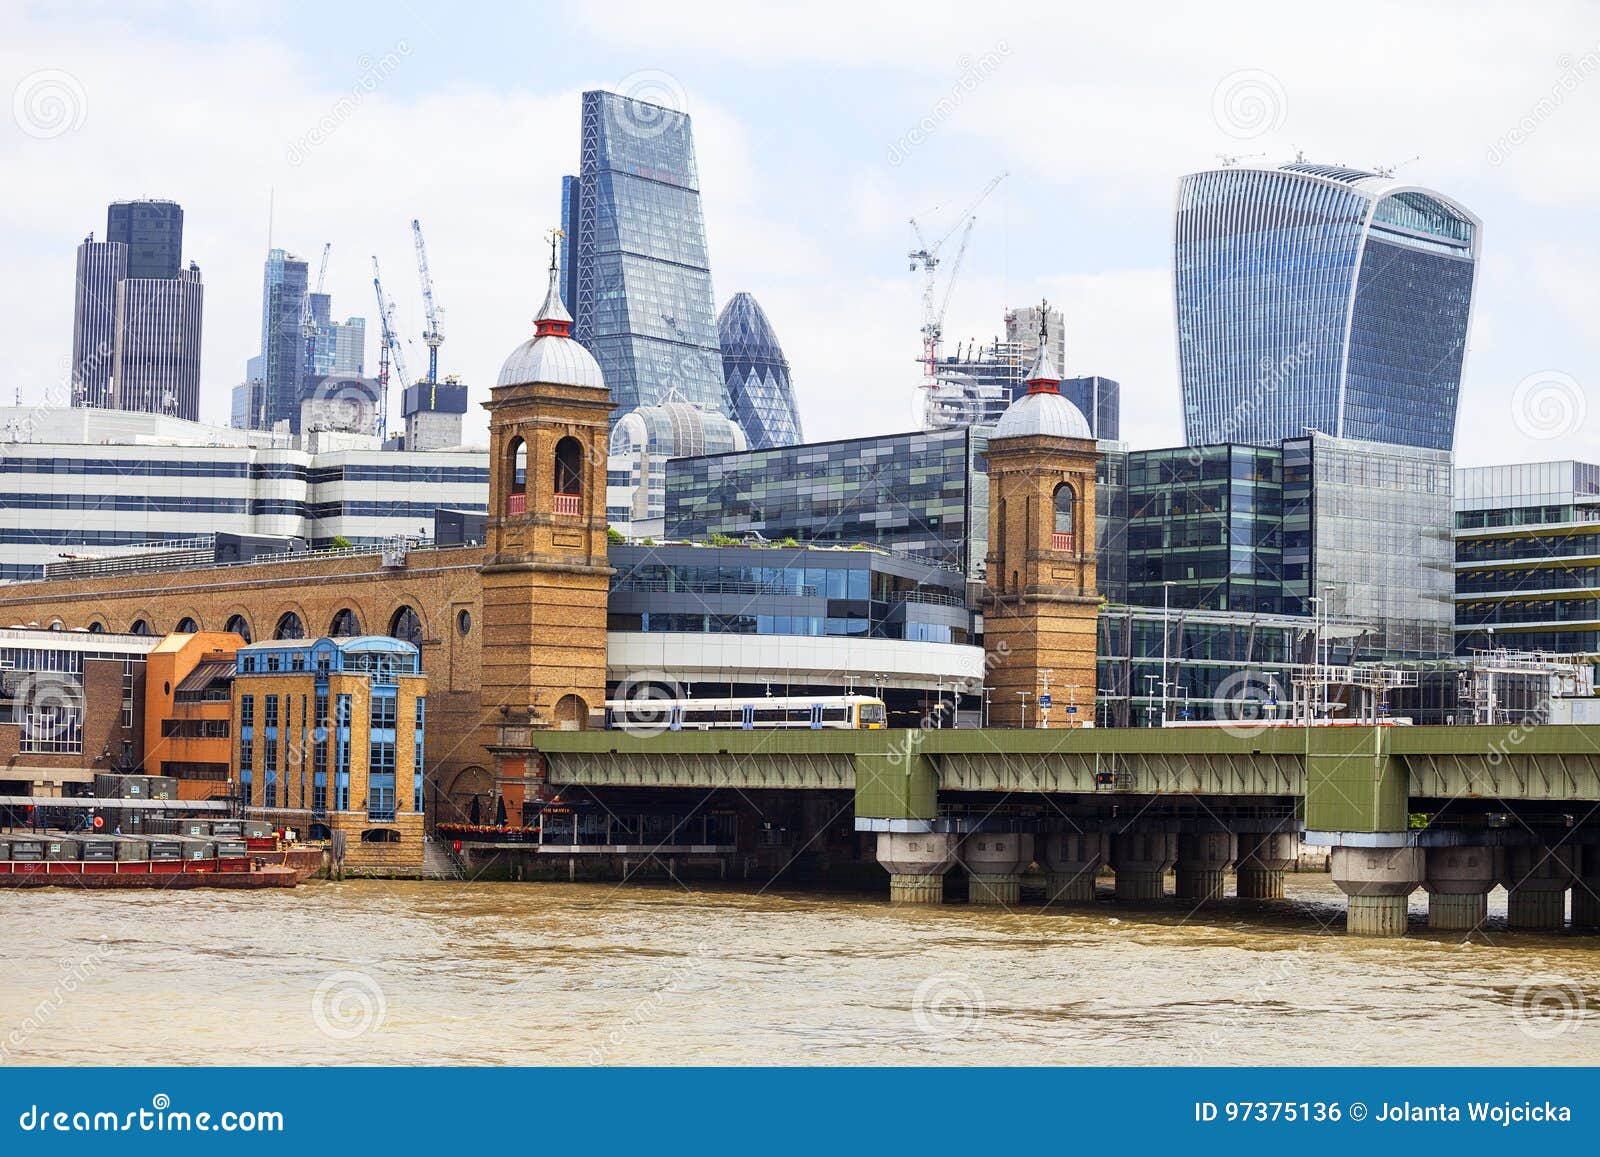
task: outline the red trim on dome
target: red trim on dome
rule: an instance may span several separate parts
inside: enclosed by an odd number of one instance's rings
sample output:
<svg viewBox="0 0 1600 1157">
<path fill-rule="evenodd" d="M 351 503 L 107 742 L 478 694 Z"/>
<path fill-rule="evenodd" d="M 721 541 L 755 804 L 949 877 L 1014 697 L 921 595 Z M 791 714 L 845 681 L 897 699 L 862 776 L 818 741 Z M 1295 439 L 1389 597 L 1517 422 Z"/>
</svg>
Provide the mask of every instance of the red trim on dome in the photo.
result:
<svg viewBox="0 0 1600 1157">
<path fill-rule="evenodd" d="M 553 318 L 542 318 L 536 320 L 535 337 L 553 336 L 566 337 L 570 336 L 571 322 Z"/>
<path fill-rule="evenodd" d="M 1059 395 L 1059 380 L 1041 379 L 1029 379 L 1027 394 L 1047 393 Z"/>
</svg>

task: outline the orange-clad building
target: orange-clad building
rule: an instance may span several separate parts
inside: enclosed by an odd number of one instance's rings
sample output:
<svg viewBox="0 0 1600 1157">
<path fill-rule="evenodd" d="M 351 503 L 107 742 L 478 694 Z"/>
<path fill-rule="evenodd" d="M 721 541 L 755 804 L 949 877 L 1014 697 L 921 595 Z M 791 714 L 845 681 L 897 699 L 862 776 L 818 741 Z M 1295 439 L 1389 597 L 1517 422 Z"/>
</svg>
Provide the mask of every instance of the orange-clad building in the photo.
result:
<svg viewBox="0 0 1600 1157">
<path fill-rule="evenodd" d="M 227 632 L 171 633 L 149 652 L 146 662 L 143 772 L 177 778 L 180 799 L 203 799 L 233 795 L 230 767 L 232 755 L 232 713 L 231 692 L 237 650 L 247 644 L 241 636 Z"/>
</svg>

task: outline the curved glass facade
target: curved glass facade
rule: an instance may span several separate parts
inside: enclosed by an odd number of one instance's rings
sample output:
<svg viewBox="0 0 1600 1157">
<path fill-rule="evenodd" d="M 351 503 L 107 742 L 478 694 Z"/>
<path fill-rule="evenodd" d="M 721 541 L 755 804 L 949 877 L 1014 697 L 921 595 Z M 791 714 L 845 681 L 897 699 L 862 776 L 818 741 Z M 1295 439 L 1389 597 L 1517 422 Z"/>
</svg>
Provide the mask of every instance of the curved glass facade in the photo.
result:
<svg viewBox="0 0 1600 1157">
<path fill-rule="evenodd" d="M 576 182 L 563 184 L 564 215 L 577 234 L 565 242 L 572 260 L 567 280 L 575 337 L 596 357 L 612 394 L 615 417 L 674 395 L 697 406 L 728 413 L 689 116 L 680 112 L 607 92 L 593 91 L 583 94 L 580 169 Z"/>
<path fill-rule="evenodd" d="M 1451 449 L 1476 265 L 1478 221 L 1440 197 L 1361 170 L 1292 164 L 1276 170 L 1234 168 L 1191 174 L 1180 183 L 1175 230 L 1175 298 L 1186 437 L 1191 445 L 1225 442 L 1271 445 L 1313 429 L 1336 437 L 1389 442 L 1431 449 Z"/>
<path fill-rule="evenodd" d="M 788 365 L 775 334 L 763 310 L 750 293 L 740 291 L 725 305 L 718 319 L 724 378 L 734 417 L 744 429 L 751 450 L 799 444 L 803 438 Z"/>
</svg>

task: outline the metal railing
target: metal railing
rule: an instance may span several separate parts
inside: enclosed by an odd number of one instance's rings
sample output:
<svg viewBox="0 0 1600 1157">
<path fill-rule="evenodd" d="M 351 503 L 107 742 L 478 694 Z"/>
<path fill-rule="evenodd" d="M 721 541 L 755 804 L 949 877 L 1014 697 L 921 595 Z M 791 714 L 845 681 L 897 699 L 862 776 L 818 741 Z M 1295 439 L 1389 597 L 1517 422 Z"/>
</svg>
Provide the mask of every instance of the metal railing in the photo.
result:
<svg viewBox="0 0 1600 1157">
<path fill-rule="evenodd" d="M 557 493 L 553 497 L 553 513 L 560 516 L 575 517 L 582 516 L 581 495 Z"/>
</svg>

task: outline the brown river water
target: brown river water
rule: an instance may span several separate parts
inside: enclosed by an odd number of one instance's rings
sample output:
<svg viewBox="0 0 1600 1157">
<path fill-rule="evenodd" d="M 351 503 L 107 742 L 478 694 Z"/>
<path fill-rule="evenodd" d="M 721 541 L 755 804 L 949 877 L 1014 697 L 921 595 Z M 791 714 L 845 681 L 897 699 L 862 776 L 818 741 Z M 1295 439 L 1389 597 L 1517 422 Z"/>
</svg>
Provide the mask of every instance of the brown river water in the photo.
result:
<svg viewBox="0 0 1600 1157">
<path fill-rule="evenodd" d="M 1289 875 L 1287 904 L 1230 901 L 1200 915 L 1175 900 L 1147 913 L 1103 903 L 1091 909 L 892 908 L 880 897 L 646 885 L 316 881 L 291 891 L 85 892 L 58 888 L 0 893 L 0 1062 L 15 1064 L 1028 1064 L 1600 1064 L 1600 937 L 1505 932 L 1503 891 L 1491 896 L 1491 928 L 1469 939 L 1414 930 L 1404 941 L 1368 941 L 1343 936 L 1342 898 L 1325 875 Z"/>
</svg>

